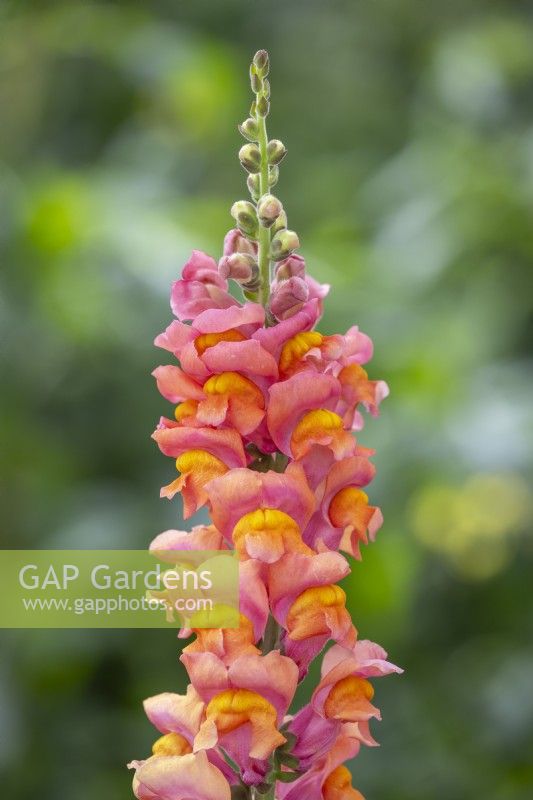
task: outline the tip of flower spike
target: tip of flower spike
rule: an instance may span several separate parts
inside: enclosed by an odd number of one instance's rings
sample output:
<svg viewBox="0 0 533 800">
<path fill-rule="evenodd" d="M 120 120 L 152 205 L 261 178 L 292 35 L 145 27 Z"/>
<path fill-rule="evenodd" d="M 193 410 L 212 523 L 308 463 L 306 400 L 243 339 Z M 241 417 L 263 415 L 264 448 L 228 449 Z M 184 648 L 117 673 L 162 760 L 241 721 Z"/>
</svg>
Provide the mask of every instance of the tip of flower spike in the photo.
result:
<svg viewBox="0 0 533 800">
<path fill-rule="evenodd" d="M 255 70 L 260 76 L 264 78 L 268 75 L 269 67 L 269 54 L 265 49 L 261 49 L 256 52 L 253 58 L 253 66 Z"/>
</svg>

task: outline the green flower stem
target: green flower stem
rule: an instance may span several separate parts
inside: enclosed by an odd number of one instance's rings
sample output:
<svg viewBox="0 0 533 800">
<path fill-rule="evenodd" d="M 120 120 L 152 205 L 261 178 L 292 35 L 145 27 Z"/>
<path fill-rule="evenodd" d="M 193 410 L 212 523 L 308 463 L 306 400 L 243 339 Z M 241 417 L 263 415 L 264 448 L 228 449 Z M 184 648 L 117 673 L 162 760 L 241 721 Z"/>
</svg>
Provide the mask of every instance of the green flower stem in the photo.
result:
<svg viewBox="0 0 533 800">
<path fill-rule="evenodd" d="M 261 283 L 260 294 L 261 303 L 265 307 L 267 306 L 270 294 L 270 242 L 271 238 L 269 228 L 259 225 L 258 253 L 258 262 L 259 266 Z M 260 182 L 260 195 L 268 194 L 269 188 L 268 153 L 267 152 L 268 140 L 266 126 L 266 118 L 256 113 L 256 117 L 259 133 L 259 139 L 258 143 L 261 157 Z"/>
</svg>

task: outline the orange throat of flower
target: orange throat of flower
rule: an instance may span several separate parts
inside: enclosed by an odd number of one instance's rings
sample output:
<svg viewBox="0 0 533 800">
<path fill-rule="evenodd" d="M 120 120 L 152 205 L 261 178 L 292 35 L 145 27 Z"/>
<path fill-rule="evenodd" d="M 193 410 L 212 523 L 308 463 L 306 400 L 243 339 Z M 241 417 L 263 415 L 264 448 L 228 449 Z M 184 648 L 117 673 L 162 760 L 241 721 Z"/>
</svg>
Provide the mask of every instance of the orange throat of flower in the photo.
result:
<svg viewBox="0 0 533 800">
<path fill-rule="evenodd" d="M 221 342 L 237 342 L 245 340 L 246 337 L 239 331 L 235 329 L 231 329 L 226 331 L 215 333 L 208 333 L 199 335 L 194 342 L 195 348 L 200 357 L 208 348 L 212 347 Z"/>
<path fill-rule="evenodd" d="M 344 430 L 344 424 L 342 418 L 336 413 L 326 409 L 315 409 L 304 414 L 294 429 L 291 438 L 291 450 L 294 458 L 301 458 L 313 444 L 332 446 L 332 450 L 341 452 L 340 448 L 347 449 L 353 440 L 350 434 Z"/>
<path fill-rule="evenodd" d="M 281 510 L 268 508 L 264 509 L 257 509 L 247 514 L 240 519 L 233 530 L 233 542 L 242 559 L 254 558 L 274 564 L 285 552 L 298 552 L 310 555 L 313 551 L 303 542 L 298 524 L 287 514 Z"/>
<path fill-rule="evenodd" d="M 211 376 L 205 383 L 203 387 L 204 392 L 209 395 L 223 395 L 236 396 L 248 401 L 264 407 L 264 399 L 261 390 L 249 379 L 236 372 L 230 371 Z"/>
<path fill-rule="evenodd" d="M 331 522 L 335 527 L 344 528 L 350 527 L 354 529 L 362 535 L 364 535 L 373 511 L 368 504 L 368 497 L 366 493 L 357 487 L 353 486 L 342 488 L 333 498 L 329 507 L 329 517 Z"/>
<path fill-rule="evenodd" d="M 181 473 L 187 475 L 194 474 L 195 478 L 201 482 L 205 483 L 213 478 L 224 474 L 228 469 L 225 463 L 218 458 L 207 451 L 200 449 L 185 451 L 176 460 L 176 469 Z"/>
<path fill-rule="evenodd" d="M 324 712 L 327 718 L 340 720 L 346 722 L 355 722 L 367 719 L 374 715 L 375 710 L 370 702 L 374 695 L 374 689 L 368 680 L 354 675 L 351 675 L 335 683 L 329 694 L 324 706 Z"/>
<path fill-rule="evenodd" d="M 350 772 L 343 764 L 331 772 L 325 781 L 322 787 L 322 794 L 323 800 L 364 800 L 363 795 L 352 786 L 352 777 Z"/>
<path fill-rule="evenodd" d="M 249 725 L 250 737 L 250 756 L 256 758 L 268 758 L 275 748 L 287 740 L 277 731 L 277 712 L 273 705 L 258 693 L 243 689 L 228 689 L 213 697 L 206 707 L 206 722 L 204 726 L 216 725 L 217 738 L 224 737 L 242 726 Z"/>
<path fill-rule="evenodd" d="M 295 640 L 302 640 L 311 636 L 328 635 L 334 629 L 344 628 L 351 621 L 345 606 L 346 596 L 342 588 L 333 584 L 309 588 L 297 597 L 289 610 L 286 622 L 290 637 Z"/>
<path fill-rule="evenodd" d="M 314 348 L 320 347 L 323 341 L 323 336 L 316 331 L 300 332 L 285 343 L 281 351 L 279 362 L 279 370 L 282 375 L 287 376 L 295 371 L 296 367 L 310 350 Z"/>
<path fill-rule="evenodd" d="M 181 474 L 178 478 L 161 490 L 161 495 L 172 498 L 176 492 L 181 491 L 184 505 L 184 511 L 185 519 L 189 517 L 202 505 L 206 502 L 207 498 L 204 487 L 207 482 L 228 472 L 228 466 L 217 457 L 205 450 L 196 449 L 184 452 L 176 460 L 176 468 Z"/>
<path fill-rule="evenodd" d="M 152 746 L 152 752 L 154 756 L 178 756 L 187 754 L 192 752 L 192 748 L 189 742 L 180 734 L 173 732 L 160 736 Z"/>
</svg>

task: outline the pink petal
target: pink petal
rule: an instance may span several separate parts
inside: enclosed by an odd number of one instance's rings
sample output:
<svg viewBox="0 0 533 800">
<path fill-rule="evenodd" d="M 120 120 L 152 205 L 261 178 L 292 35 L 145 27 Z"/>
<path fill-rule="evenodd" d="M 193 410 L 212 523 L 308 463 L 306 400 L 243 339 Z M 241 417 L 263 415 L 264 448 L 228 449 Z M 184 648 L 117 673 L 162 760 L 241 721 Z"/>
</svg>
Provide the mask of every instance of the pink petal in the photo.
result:
<svg viewBox="0 0 533 800">
<path fill-rule="evenodd" d="M 221 460 L 229 467 L 243 467 L 247 463 L 241 437 L 234 430 L 217 430 L 209 428 L 194 428 L 176 427 L 178 428 L 158 429 L 152 434 L 152 438 L 157 442 L 161 450 L 165 455 L 176 458 L 187 450 L 196 449 L 206 450 Z"/>
<path fill-rule="evenodd" d="M 151 723 L 163 734 L 171 732 L 179 733 L 191 741 L 199 728 L 205 704 L 192 686 L 188 686 L 186 696 L 167 692 L 148 698 L 144 701 L 144 708 L 147 716 Z"/>
<path fill-rule="evenodd" d="M 191 327 L 177 320 L 173 320 L 163 333 L 159 334 L 153 342 L 156 346 L 174 353 L 179 353 L 182 348 L 189 342 L 193 341 L 195 336 Z"/>
<path fill-rule="evenodd" d="M 228 688 L 229 684 L 227 669 L 221 659 L 213 653 L 209 652 L 183 652 L 179 659 L 184 664 L 191 682 L 198 694 L 204 702 L 208 703 L 213 696 Z"/>
<path fill-rule="evenodd" d="M 190 532 L 174 530 L 168 530 L 160 534 L 154 538 L 149 547 L 150 551 L 157 551 L 157 556 L 160 560 L 166 551 L 170 551 L 168 560 L 174 563 L 175 557 L 171 552 L 176 551 L 201 550 L 217 550 L 226 549 L 222 535 L 213 525 L 205 526 L 195 526 Z"/>
<path fill-rule="evenodd" d="M 375 467 L 367 458 L 359 456 L 353 456 L 344 459 L 333 464 L 328 473 L 321 504 L 325 518 L 329 521 L 328 512 L 329 506 L 334 496 L 342 489 L 349 486 L 363 487 L 370 483 L 374 478 L 376 471 Z"/>
<path fill-rule="evenodd" d="M 199 403 L 196 415 L 197 420 L 203 425 L 216 427 L 222 425 L 225 419 L 228 408 L 228 395 L 211 395 Z"/>
<path fill-rule="evenodd" d="M 225 291 L 214 284 L 208 284 L 198 281 L 177 280 L 172 286 L 171 293 L 171 308 L 175 316 L 182 321 L 192 320 L 199 314 L 209 309 L 222 309 L 238 305 L 238 301 Z"/>
<path fill-rule="evenodd" d="M 184 265 L 181 276 L 183 280 L 190 281 L 194 280 L 209 283 L 214 283 L 223 289 L 227 289 L 227 283 L 218 275 L 218 266 L 216 262 L 213 258 L 202 251 L 198 250 L 193 250 L 189 261 Z"/>
<path fill-rule="evenodd" d="M 277 650 L 271 652 L 264 656 L 254 655 L 243 655 L 237 658 L 229 668 L 228 675 L 231 683 L 234 687 L 246 689 L 257 693 L 269 701 L 277 709 L 279 722 L 283 719 L 292 700 L 298 683 L 298 670 L 294 662 L 289 658 L 282 656 Z"/>
<path fill-rule="evenodd" d="M 327 296 L 331 288 L 329 284 L 321 284 L 308 274 L 306 276 L 306 282 L 308 286 L 309 290 L 309 298 L 313 299 L 317 298 L 321 300 Z"/>
<path fill-rule="evenodd" d="M 263 376 L 277 379 L 278 369 L 275 359 L 255 340 L 251 339 L 238 342 L 221 342 L 209 348 L 204 353 L 202 359 L 207 368 L 215 373 L 230 371 L 235 371 L 254 376 Z"/>
<path fill-rule="evenodd" d="M 201 313 L 194 319 L 194 328 L 201 333 L 216 333 L 239 328 L 246 325 L 253 325 L 257 327 L 263 326 L 265 313 L 263 307 L 256 303 L 247 302 L 242 306 L 238 305 L 222 309 L 212 308 Z"/>
<path fill-rule="evenodd" d="M 350 650 L 336 645 L 329 650 L 324 657 L 322 665 L 322 676 L 325 677 L 332 674 L 339 675 L 341 671 L 347 674 L 355 674 L 365 677 L 379 677 L 394 673 L 400 674 L 404 671 L 399 667 L 387 661 L 387 652 L 378 645 L 368 640 L 360 640 Z M 333 674 L 333 670 L 339 670 Z"/>
<path fill-rule="evenodd" d="M 316 322 L 318 316 L 317 305 L 317 301 L 315 300 L 305 304 L 302 310 L 297 313 L 292 317 L 268 328 L 261 328 L 254 333 L 252 338 L 256 339 L 261 345 L 278 359 L 282 346 L 290 339 L 300 332 L 310 330 Z"/>
<path fill-rule="evenodd" d="M 285 621 L 288 610 L 297 596 L 307 589 L 314 586 L 321 586 L 336 583 L 346 576 L 350 571 L 347 560 L 340 553 L 326 552 L 312 556 L 308 556 L 297 553 L 289 553 L 268 570 L 268 583 L 272 612 L 281 624 Z"/>
<path fill-rule="evenodd" d="M 344 356 L 348 363 L 354 363 L 365 364 L 372 358 L 373 352 L 373 344 L 371 339 L 367 335 L 360 331 L 357 326 L 353 326 L 347 332 L 344 337 Z"/>
<path fill-rule="evenodd" d="M 137 770 L 136 777 L 139 783 L 154 793 L 155 797 L 165 800 L 231 800 L 231 790 L 228 782 L 220 770 L 210 763 L 204 751 L 180 756 L 167 756 L 150 758 Z"/>
<path fill-rule="evenodd" d="M 171 365 L 158 366 L 151 374 L 156 378 L 158 389 L 164 398 L 173 403 L 178 403 L 188 399 L 201 400 L 204 398 L 203 388 L 182 371 L 179 367 Z"/>
<path fill-rule="evenodd" d="M 251 621 L 254 627 L 255 641 L 257 642 L 263 636 L 270 611 L 268 597 L 263 578 L 264 570 L 262 563 L 252 560 L 239 563 L 240 585 L 240 612 Z"/>
<path fill-rule="evenodd" d="M 282 474 L 271 471 L 261 473 L 246 469 L 235 469 L 212 481 L 206 486 L 212 509 L 212 519 L 218 529 L 230 540 L 233 529 L 237 523 L 245 514 L 260 508 L 271 508 L 283 511 L 296 521 L 303 531 L 315 508 L 315 499 L 305 479 L 304 473 L 298 465 L 292 465 Z"/>
</svg>

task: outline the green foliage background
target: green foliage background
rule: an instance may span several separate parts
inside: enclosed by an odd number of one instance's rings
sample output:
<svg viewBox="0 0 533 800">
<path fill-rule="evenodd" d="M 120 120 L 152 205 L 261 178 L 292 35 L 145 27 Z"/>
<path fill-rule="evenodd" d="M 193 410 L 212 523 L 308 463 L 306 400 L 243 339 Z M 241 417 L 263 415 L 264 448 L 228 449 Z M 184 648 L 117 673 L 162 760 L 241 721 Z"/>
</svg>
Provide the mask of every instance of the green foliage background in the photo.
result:
<svg viewBox="0 0 533 800">
<path fill-rule="evenodd" d="M 529 4 L 510 0 L 432 3 L 415 0 L 205 0 L 105 2 L 4 2 L 0 3 L 0 154 L 2 547 L 142 547 L 161 529 L 180 526 L 179 502 L 158 501 L 158 488 L 172 476 L 172 463 L 158 454 L 148 436 L 165 406 L 149 375 L 161 357 L 151 340 L 169 322 L 168 289 L 194 246 L 219 256 L 232 202 L 245 194 L 236 127 L 250 103 L 247 64 L 258 46 L 271 51 L 273 99 L 270 131 L 289 148 L 278 188 L 313 275 L 333 285 L 321 330 L 334 333 L 356 322 L 376 341 L 372 376 L 386 378 L 392 389 L 379 420 L 368 422 L 360 441 L 378 448 L 379 475 L 370 496 L 384 508 L 386 524 L 346 584 L 359 633 L 382 643 L 407 674 L 377 683 L 377 700 L 385 719 L 373 729 L 383 748 L 363 751 L 354 765 L 354 782 L 370 800 L 527 800 L 533 789 L 533 652 L 531 504 L 527 494 L 533 440 L 531 345 L 533 273 L 533 56 Z M 176 641 L 169 631 L 4 631 L 1 636 L 0 729 L 3 796 L 23 800 L 107 800 L 130 797 L 126 760 L 147 755 L 154 734 L 139 705 L 144 696 L 185 686 Z"/>
</svg>

